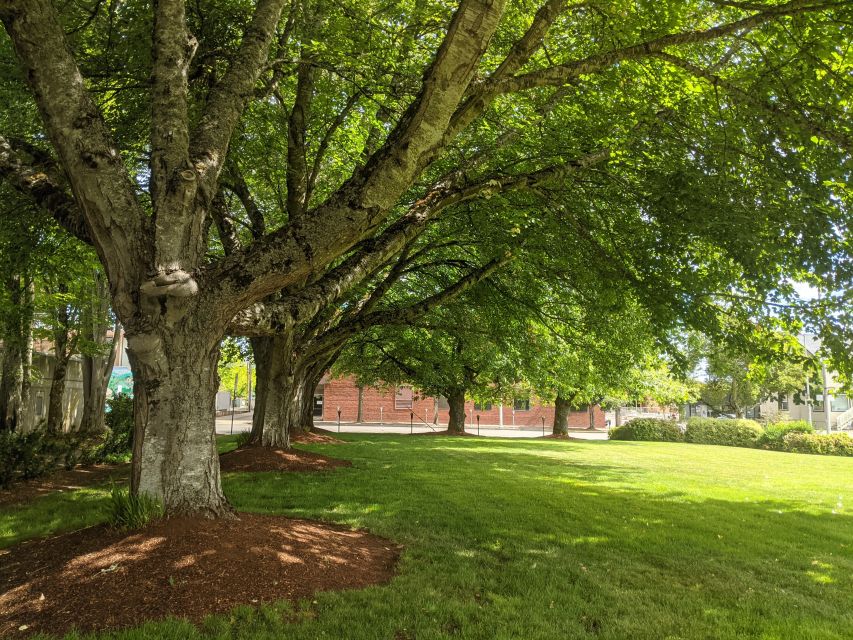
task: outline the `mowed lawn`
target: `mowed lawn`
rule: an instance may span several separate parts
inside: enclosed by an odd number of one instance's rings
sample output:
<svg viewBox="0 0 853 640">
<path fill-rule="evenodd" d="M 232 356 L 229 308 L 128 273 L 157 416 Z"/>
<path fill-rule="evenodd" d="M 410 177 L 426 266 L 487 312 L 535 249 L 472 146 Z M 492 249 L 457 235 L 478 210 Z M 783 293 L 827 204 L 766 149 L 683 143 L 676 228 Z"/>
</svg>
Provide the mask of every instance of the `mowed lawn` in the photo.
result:
<svg viewBox="0 0 853 640">
<path fill-rule="evenodd" d="M 225 491 L 238 510 L 327 519 L 370 530 L 405 545 L 398 576 L 389 585 L 358 591 L 322 594 L 300 604 L 239 609 L 230 616 L 212 617 L 199 628 L 177 621 L 161 622 L 104 637 L 131 639 L 165 638 L 412 639 L 452 638 L 745 639 L 853 638 L 853 460 L 685 444 L 495 440 L 464 438 L 345 436 L 347 443 L 305 448 L 354 461 L 353 468 L 313 474 L 232 474 L 225 477 Z M 25 506 L 0 510 L 0 544 L 6 546 L 24 538 L 95 522 L 105 517 L 106 491 L 91 489 L 45 497 Z"/>
</svg>

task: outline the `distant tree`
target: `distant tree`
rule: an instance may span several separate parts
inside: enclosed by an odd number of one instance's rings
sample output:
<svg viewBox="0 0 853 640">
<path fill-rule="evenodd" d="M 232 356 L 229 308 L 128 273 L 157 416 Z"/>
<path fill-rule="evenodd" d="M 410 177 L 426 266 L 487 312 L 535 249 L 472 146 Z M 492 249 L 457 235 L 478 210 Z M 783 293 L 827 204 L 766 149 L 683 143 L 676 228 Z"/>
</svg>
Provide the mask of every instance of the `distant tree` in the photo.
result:
<svg viewBox="0 0 853 640">
<path fill-rule="evenodd" d="M 701 400 L 720 413 L 732 413 L 741 419 L 747 410 L 765 401 L 801 392 L 813 368 L 805 358 L 802 350 L 796 342 L 789 342 L 773 357 L 743 352 L 730 345 L 710 344 L 706 353 L 707 381 L 702 385 Z"/>
</svg>

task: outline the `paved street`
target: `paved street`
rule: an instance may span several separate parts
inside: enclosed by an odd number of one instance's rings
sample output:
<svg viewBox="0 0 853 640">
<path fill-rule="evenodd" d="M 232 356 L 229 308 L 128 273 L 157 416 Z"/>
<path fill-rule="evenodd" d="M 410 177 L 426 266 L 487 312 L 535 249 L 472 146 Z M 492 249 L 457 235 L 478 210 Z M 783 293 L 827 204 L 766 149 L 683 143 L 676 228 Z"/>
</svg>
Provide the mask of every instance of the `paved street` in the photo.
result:
<svg viewBox="0 0 853 640">
<path fill-rule="evenodd" d="M 405 434 L 410 432 L 410 426 L 406 424 L 362 424 L 342 423 L 340 429 L 341 433 L 372 433 Z M 509 427 L 499 428 L 495 426 L 480 427 L 479 434 L 482 436 L 512 438 L 530 438 L 539 437 L 543 434 L 541 429 L 525 429 Z M 234 414 L 233 425 L 233 434 L 251 430 L 251 413 L 244 412 L 238 412 Z M 607 434 L 603 431 L 597 431 L 593 432 L 583 430 L 570 432 L 571 437 L 580 439 L 599 440 L 607 440 Z M 231 433 L 231 415 L 219 416 L 216 420 L 216 430 L 218 434 L 226 434 Z M 445 428 L 446 426 L 440 426 L 433 429 L 422 424 L 415 424 L 412 428 L 413 433 L 424 433 Z M 337 423 L 323 422 L 317 422 L 315 426 L 332 431 L 338 431 Z M 466 427 L 469 433 L 477 433 L 476 425 Z M 550 432 L 550 426 L 546 425 L 546 434 Z"/>
</svg>

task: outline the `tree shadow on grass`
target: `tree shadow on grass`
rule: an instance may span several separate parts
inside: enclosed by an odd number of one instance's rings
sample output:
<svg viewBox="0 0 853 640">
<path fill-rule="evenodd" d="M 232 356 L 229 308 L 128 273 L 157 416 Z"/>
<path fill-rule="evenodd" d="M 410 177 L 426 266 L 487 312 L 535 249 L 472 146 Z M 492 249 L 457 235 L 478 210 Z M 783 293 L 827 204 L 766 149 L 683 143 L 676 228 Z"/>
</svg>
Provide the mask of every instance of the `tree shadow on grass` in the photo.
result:
<svg viewBox="0 0 853 640">
<path fill-rule="evenodd" d="M 251 495 L 237 478 L 226 489 L 242 507 L 267 511 L 286 503 L 288 512 L 358 524 L 404 543 L 407 549 L 403 575 L 390 588 L 401 590 L 401 599 L 423 600 L 424 589 L 465 602 L 464 616 L 475 624 L 486 610 L 508 628 L 521 628 L 529 637 L 692 638 L 823 638 L 844 637 L 853 626 L 853 615 L 843 603 L 853 588 L 853 517 L 795 499 L 773 499 L 756 489 L 728 499 L 708 476 L 708 491 L 682 490 L 669 479 L 659 480 L 648 469 L 564 459 L 550 446 L 541 451 L 489 441 L 486 445 L 446 444 L 377 448 L 371 445 L 336 452 L 355 459 L 355 467 L 332 478 L 266 479 Z M 590 446 L 557 442 L 556 447 Z"/>
</svg>

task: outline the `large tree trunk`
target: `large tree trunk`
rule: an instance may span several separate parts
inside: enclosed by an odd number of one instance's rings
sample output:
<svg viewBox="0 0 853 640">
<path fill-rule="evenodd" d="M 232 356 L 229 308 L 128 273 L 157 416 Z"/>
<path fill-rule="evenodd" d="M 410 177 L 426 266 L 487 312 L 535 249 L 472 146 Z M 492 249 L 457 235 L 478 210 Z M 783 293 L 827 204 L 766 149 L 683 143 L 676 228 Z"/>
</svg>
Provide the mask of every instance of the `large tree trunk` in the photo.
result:
<svg viewBox="0 0 853 640">
<path fill-rule="evenodd" d="M 128 330 L 128 351 L 135 382 L 135 414 L 140 422 L 133 449 L 140 452 L 138 491 L 160 500 L 169 515 L 186 513 L 214 517 L 229 514 L 230 508 L 221 488 L 219 463 L 215 435 L 215 398 L 218 387 L 218 336 L 206 334 L 186 319 L 180 325 L 167 327 L 162 332 L 132 335 Z"/>
<path fill-rule="evenodd" d="M 447 431 L 450 433 L 461 434 L 465 432 L 465 390 L 462 388 L 453 388 L 447 392 L 447 398 L 449 406 L 449 418 Z"/>
<path fill-rule="evenodd" d="M 571 400 L 558 394 L 555 401 L 555 410 L 553 427 L 552 431 L 553 435 L 568 435 L 568 420 L 571 409 Z"/>
<path fill-rule="evenodd" d="M 261 444 L 266 447 L 283 448 L 290 448 L 290 432 L 295 413 L 294 404 L 297 389 L 294 384 L 294 353 L 293 348 L 294 340 L 293 333 L 279 333 L 271 338 L 270 350 L 264 373 L 267 383 L 262 421 Z M 260 366 L 257 374 L 261 376 Z"/>
</svg>

